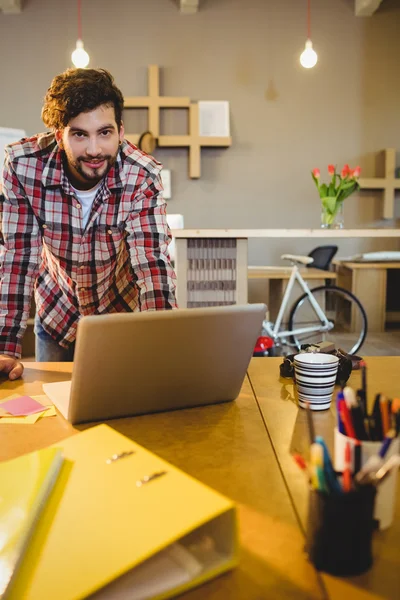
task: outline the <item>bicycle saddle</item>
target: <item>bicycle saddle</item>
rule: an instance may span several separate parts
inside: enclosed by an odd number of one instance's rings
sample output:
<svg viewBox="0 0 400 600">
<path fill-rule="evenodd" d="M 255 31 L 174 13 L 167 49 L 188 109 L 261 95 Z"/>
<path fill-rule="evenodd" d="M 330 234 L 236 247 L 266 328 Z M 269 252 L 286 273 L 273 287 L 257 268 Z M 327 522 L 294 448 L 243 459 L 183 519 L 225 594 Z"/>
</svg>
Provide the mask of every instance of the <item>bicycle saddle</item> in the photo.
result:
<svg viewBox="0 0 400 600">
<path fill-rule="evenodd" d="M 282 260 L 288 260 L 294 263 L 298 263 L 303 265 L 307 265 L 312 263 L 314 261 L 312 257 L 300 255 L 284 254 L 280 256 Z"/>
</svg>

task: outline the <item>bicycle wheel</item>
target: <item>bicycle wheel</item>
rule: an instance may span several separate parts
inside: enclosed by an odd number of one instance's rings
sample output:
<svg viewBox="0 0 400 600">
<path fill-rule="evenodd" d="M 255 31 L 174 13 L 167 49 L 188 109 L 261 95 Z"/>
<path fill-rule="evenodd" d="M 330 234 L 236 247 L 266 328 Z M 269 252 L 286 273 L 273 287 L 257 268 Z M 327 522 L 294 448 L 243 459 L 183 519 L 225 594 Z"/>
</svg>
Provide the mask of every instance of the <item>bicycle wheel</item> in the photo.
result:
<svg viewBox="0 0 400 600">
<path fill-rule="evenodd" d="M 361 347 L 367 334 L 367 319 L 366 314 L 360 302 L 353 294 L 342 288 L 335 286 L 321 286 L 310 290 L 328 319 L 334 325 L 330 331 L 323 332 L 319 331 L 299 334 L 294 333 L 291 337 L 291 342 L 299 348 L 303 344 L 314 344 L 326 340 L 334 343 L 336 349 L 340 348 L 351 354 L 355 354 Z M 289 331 L 295 331 L 300 328 L 318 326 L 321 322 L 311 304 L 307 294 L 303 294 L 292 307 L 289 319 Z"/>
</svg>

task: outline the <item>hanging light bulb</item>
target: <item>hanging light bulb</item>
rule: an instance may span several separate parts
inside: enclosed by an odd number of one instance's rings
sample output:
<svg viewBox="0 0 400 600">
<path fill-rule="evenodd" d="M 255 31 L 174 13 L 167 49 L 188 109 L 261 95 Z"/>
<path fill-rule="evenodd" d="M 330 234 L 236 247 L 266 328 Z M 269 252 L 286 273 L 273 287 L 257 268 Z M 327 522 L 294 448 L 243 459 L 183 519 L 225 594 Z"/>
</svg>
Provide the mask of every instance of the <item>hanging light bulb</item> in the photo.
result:
<svg viewBox="0 0 400 600">
<path fill-rule="evenodd" d="M 314 67 L 317 62 L 318 57 L 313 47 L 311 39 L 311 0 L 307 0 L 307 28 L 308 34 L 307 39 L 305 44 L 305 48 L 300 57 L 300 62 L 303 67 L 308 69 Z"/>
<path fill-rule="evenodd" d="M 81 11 L 81 0 L 77 0 L 78 26 L 78 37 L 75 50 L 72 52 L 71 59 L 75 67 L 80 68 L 85 68 L 89 63 L 90 58 L 87 52 L 85 51 L 84 46 L 82 39 L 82 34 Z"/>
<path fill-rule="evenodd" d="M 76 43 L 76 49 L 72 52 L 71 59 L 75 67 L 80 68 L 85 68 L 89 63 L 90 58 L 88 54 L 84 48 L 83 41 L 79 38 Z"/>
<path fill-rule="evenodd" d="M 308 38 L 305 45 L 305 49 L 302 53 L 300 57 L 300 61 L 301 65 L 305 68 L 310 68 L 314 67 L 317 62 L 318 57 L 312 46 L 312 41 Z"/>
</svg>

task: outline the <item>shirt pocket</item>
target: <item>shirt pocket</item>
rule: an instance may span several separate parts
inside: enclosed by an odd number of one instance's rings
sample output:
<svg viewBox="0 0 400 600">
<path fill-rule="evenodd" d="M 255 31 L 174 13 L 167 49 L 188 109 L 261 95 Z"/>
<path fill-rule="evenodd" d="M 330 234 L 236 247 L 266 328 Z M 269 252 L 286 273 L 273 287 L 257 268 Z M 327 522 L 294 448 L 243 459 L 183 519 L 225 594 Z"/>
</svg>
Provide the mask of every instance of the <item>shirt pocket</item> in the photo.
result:
<svg viewBox="0 0 400 600">
<path fill-rule="evenodd" d="M 113 263 L 124 250 L 125 246 L 124 242 L 126 235 L 124 228 L 116 226 L 104 225 L 95 226 L 93 233 L 95 241 L 95 259 L 97 263 L 109 264 Z"/>
<path fill-rule="evenodd" d="M 48 225 L 44 223 L 39 223 L 43 244 L 46 251 L 60 259 L 64 259 L 70 255 L 72 249 L 71 246 L 71 235 L 61 226 L 56 224 Z"/>
</svg>

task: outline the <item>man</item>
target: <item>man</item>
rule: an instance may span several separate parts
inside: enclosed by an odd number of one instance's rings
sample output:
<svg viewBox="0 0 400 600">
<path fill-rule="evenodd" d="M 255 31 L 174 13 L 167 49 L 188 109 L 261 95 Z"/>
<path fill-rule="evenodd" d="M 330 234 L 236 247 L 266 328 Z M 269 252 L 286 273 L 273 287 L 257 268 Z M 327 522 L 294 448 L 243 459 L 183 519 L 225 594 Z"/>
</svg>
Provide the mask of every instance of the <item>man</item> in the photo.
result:
<svg viewBox="0 0 400 600">
<path fill-rule="evenodd" d="M 12 379 L 20 378 L 23 368 L 20 362 L 21 344 L 29 313 L 31 298 L 34 289 L 37 315 L 35 320 L 36 359 L 40 361 L 72 360 L 78 322 L 82 315 L 143 310 L 158 310 L 175 308 L 175 277 L 168 255 L 169 231 L 160 175 L 161 165 L 125 140 L 122 120 L 123 98 L 111 75 L 103 69 L 69 69 L 54 78 L 45 98 L 42 114 L 43 123 L 52 131 L 7 146 L 3 176 L 2 221 L 3 249 L 0 289 L 0 369 Z"/>
</svg>

